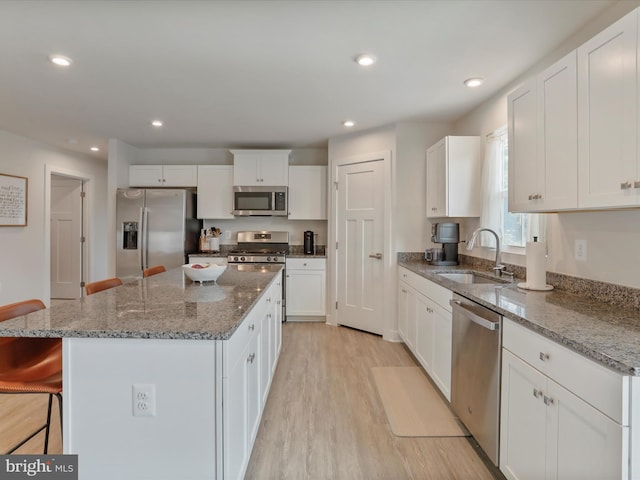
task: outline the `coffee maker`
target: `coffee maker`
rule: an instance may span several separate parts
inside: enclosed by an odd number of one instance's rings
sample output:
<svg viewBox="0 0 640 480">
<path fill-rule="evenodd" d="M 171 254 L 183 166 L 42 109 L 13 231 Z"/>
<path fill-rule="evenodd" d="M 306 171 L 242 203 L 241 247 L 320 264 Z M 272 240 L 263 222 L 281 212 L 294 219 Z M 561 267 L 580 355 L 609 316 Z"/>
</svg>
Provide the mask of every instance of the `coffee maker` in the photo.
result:
<svg viewBox="0 0 640 480">
<path fill-rule="evenodd" d="M 458 265 L 459 223 L 435 223 L 432 226 L 431 242 L 436 243 L 442 243 L 442 247 L 427 249 L 425 252 L 425 258 L 427 262 L 433 265 L 447 266 Z"/>
</svg>

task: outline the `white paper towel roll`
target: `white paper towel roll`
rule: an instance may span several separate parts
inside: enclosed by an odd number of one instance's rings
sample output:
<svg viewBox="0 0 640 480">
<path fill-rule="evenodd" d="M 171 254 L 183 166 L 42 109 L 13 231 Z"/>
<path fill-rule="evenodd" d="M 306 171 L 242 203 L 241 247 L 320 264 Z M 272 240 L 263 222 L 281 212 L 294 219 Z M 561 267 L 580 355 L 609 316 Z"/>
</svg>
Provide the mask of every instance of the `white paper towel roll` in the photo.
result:
<svg viewBox="0 0 640 480">
<path fill-rule="evenodd" d="M 529 289 L 540 290 L 546 289 L 546 242 L 527 242 L 526 247 L 526 283 Z"/>
</svg>

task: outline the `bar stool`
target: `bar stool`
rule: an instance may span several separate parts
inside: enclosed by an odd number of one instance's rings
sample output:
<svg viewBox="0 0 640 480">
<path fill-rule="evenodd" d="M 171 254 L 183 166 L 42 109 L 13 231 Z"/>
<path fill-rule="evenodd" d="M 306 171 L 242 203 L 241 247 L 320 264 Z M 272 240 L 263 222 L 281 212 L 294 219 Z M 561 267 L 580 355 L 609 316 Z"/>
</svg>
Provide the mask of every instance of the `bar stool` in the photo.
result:
<svg viewBox="0 0 640 480">
<path fill-rule="evenodd" d="M 164 272 L 166 272 L 166 268 L 161 265 L 157 265 L 159 266 L 155 266 L 147 268 L 143 270 L 143 277 L 147 277 L 158 274 Z"/>
<path fill-rule="evenodd" d="M 91 295 L 98 292 L 118 286 L 122 285 L 122 281 L 117 277 L 107 279 L 86 284 L 85 288 L 87 295 Z"/>
<path fill-rule="evenodd" d="M 45 431 L 44 455 L 48 452 L 49 435 L 50 431 L 53 395 L 57 396 L 60 412 L 61 434 L 62 433 L 62 339 L 56 338 L 6 337 L 0 339 L 0 394 L 49 394 L 47 422 L 9 450 L 6 454 L 11 454 L 43 430 Z M 39 300 L 34 299 L 6 305 L 0 307 L 0 322 L 43 309 L 45 305 Z"/>
</svg>

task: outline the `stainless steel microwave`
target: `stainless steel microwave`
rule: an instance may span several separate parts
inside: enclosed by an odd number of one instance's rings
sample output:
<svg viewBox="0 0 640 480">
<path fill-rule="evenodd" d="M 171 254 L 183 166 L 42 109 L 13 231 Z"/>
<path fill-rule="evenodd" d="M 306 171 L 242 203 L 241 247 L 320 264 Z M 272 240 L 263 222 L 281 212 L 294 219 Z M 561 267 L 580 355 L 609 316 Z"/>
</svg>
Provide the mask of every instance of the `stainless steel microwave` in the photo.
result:
<svg viewBox="0 0 640 480">
<path fill-rule="evenodd" d="M 233 215 L 240 216 L 288 216 L 288 204 L 287 200 L 288 194 L 288 187 L 260 186 L 234 186 L 234 206 Z"/>
</svg>

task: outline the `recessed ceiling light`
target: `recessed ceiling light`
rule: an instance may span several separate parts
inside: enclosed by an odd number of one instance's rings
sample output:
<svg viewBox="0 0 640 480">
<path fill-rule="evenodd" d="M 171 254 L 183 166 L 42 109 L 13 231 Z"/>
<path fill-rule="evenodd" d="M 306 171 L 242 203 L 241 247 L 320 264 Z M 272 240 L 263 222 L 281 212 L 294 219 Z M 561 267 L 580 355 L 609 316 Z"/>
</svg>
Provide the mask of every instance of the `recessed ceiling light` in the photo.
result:
<svg viewBox="0 0 640 480">
<path fill-rule="evenodd" d="M 91 148 L 90 146 L 90 150 L 94 152 L 96 152 L 100 151 L 100 148 L 96 146 L 92 146 Z"/>
<path fill-rule="evenodd" d="M 483 84 L 483 78 L 479 77 L 473 77 L 468 79 L 467 78 L 464 82 L 464 83 L 467 87 L 474 88 L 479 86 Z"/>
<path fill-rule="evenodd" d="M 355 62 L 359 64 L 361 66 L 369 66 L 373 65 L 376 61 L 377 60 L 375 56 L 368 54 L 360 54 L 355 58 Z"/>
<path fill-rule="evenodd" d="M 343 122 L 343 126 L 348 127 L 353 127 L 355 124 L 355 122 L 351 120 L 347 120 Z"/>
<path fill-rule="evenodd" d="M 55 54 L 49 56 L 50 61 L 56 65 L 64 67 L 66 67 L 70 66 L 73 62 L 71 58 L 61 55 Z"/>
<path fill-rule="evenodd" d="M 159 120 L 152 120 L 151 123 L 152 126 L 157 127 L 162 127 L 163 125 L 163 121 Z"/>
</svg>

